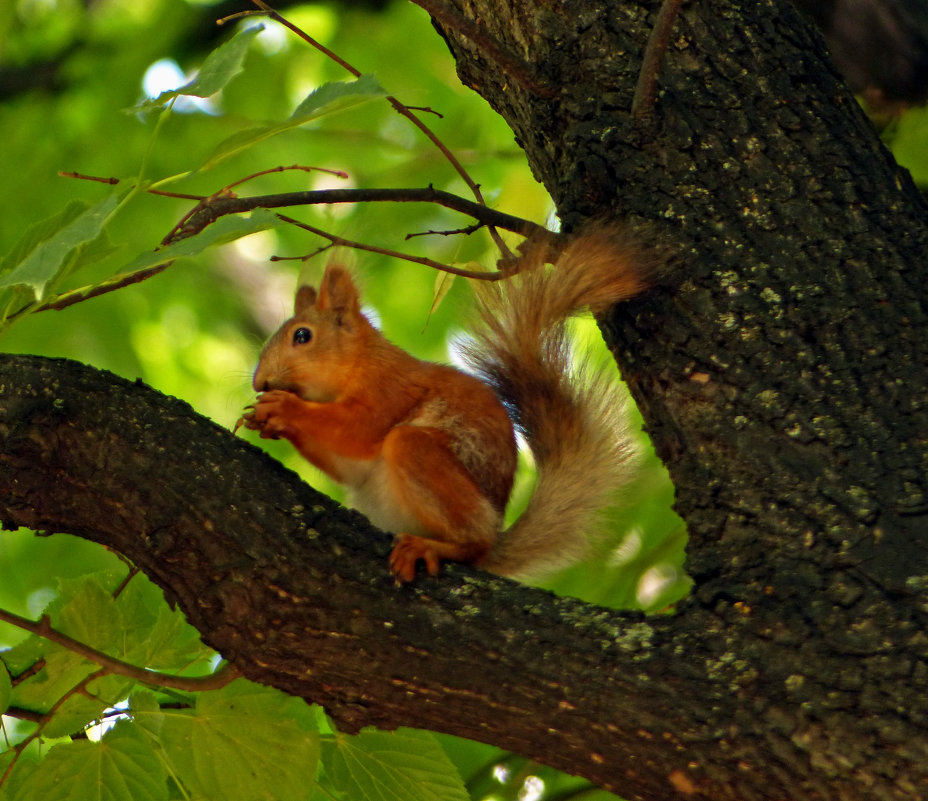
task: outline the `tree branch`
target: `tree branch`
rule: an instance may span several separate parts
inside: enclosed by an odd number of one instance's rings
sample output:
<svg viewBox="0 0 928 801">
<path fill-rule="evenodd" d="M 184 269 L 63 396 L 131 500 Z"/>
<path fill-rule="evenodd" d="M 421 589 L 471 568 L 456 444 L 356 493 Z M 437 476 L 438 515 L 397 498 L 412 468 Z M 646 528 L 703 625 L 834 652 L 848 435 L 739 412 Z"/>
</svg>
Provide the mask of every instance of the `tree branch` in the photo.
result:
<svg viewBox="0 0 928 801">
<path fill-rule="evenodd" d="M 430 187 L 423 189 L 328 189 L 249 197 L 235 197 L 222 193 L 203 198 L 163 240 L 162 245 L 195 235 L 222 216 L 250 211 L 256 208 L 280 208 L 303 205 L 367 202 L 430 202 L 470 215 L 481 225 L 513 231 L 538 243 L 545 243 L 553 256 L 558 251 L 561 240 L 559 235 L 531 221 L 491 209 L 448 192 Z M 29 313 L 64 309 L 76 304 L 151 278 L 167 269 L 173 260 L 127 274 L 119 274 L 101 283 L 69 291 L 33 309 Z M 515 259 L 507 257 L 499 262 L 504 268 L 496 272 L 480 272 L 457 268 L 429 259 L 345 239 L 279 214 L 282 220 L 301 227 L 336 244 L 383 254 L 421 264 L 453 274 L 483 280 L 498 280 L 508 274 L 505 268 L 515 263 Z M 69 172 L 69 177 L 109 182 L 110 179 L 98 179 Z"/>
<path fill-rule="evenodd" d="M 721 791 L 738 776 L 738 798 L 816 798 L 803 790 L 821 767 L 796 743 L 819 736 L 819 703 L 828 703 L 822 678 L 846 671 L 847 648 L 854 648 L 854 674 L 861 683 L 921 657 L 913 623 L 892 617 L 878 591 L 859 590 L 870 605 L 869 619 L 857 605 L 795 615 L 772 594 L 769 605 L 736 605 L 700 590 L 678 615 L 645 618 L 636 612 L 619 614 L 449 564 L 438 578 L 396 587 L 385 566 L 390 540 L 358 515 L 339 508 L 257 449 L 198 416 L 184 403 L 157 394 L 145 386 L 63 360 L 0 356 L 0 518 L 6 525 L 67 532 L 107 545 L 128 557 L 176 601 L 205 640 L 247 677 L 323 704 L 342 730 L 410 725 L 477 739 L 562 767 L 630 797 L 663 801 L 689 797 L 681 788 L 696 787 L 720 798 L 736 797 Z M 875 747 L 879 732 L 862 725 L 863 703 L 844 696 L 827 714 L 840 719 L 841 741 L 815 743 L 814 760 L 840 759 Z M 900 709 L 910 710 L 895 721 L 897 736 L 916 741 L 923 686 L 919 682 L 893 683 L 894 698 Z M 775 785 L 765 767 L 739 759 L 759 746 L 790 758 L 779 766 Z M 910 781 L 928 780 L 928 760 L 899 758 L 896 769 Z M 839 794 L 819 798 L 863 799 L 841 783 Z"/>
<path fill-rule="evenodd" d="M 202 208 L 194 211 L 180 231 L 187 235 L 198 232 L 221 216 L 250 211 L 256 208 L 280 208 L 305 205 L 376 202 L 419 202 L 432 203 L 463 213 L 486 225 L 508 230 L 526 237 L 543 237 L 550 240 L 558 236 L 537 223 L 492 209 L 480 203 L 468 200 L 452 193 L 428 187 L 429 188 L 340 189 L 313 190 L 248 197 L 214 197 L 204 202 Z"/>
</svg>

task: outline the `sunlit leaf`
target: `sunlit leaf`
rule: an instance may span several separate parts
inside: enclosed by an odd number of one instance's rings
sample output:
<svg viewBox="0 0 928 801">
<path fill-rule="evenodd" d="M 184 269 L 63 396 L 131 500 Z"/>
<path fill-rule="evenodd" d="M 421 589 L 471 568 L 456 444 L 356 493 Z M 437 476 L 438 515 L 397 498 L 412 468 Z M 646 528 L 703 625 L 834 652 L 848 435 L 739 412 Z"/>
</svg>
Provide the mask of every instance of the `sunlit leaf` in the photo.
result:
<svg viewBox="0 0 928 801">
<path fill-rule="evenodd" d="M 208 247 L 229 242 L 259 231 L 263 231 L 282 224 L 278 217 L 270 210 L 260 208 L 253 210 L 249 216 L 229 215 L 221 218 L 195 235 L 178 241 L 156 251 L 152 251 L 141 254 L 124 268 L 123 275 L 150 268 L 182 257 L 198 255 Z"/>
<path fill-rule="evenodd" d="M 142 576 L 136 576 L 119 597 L 119 603 L 126 621 L 124 658 L 131 663 L 148 668 L 171 672 L 182 669 L 199 660 L 207 660 L 215 653 L 201 642 L 198 632 L 189 624 L 181 611 L 166 604 L 160 591 Z M 152 608 L 148 608 L 152 592 L 156 593 L 158 603 Z"/>
<path fill-rule="evenodd" d="M 154 692 L 147 690 L 137 690 L 130 695 L 129 702 L 129 714 L 137 724 L 157 737 L 161 734 L 161 729 L 165 716 Z"/>
<path fill-rule="evenodd" d="M 39 764 L 36 745 L 34 744 L 19 755 L 15 765 L 0 788 L 0 801 L 10 801 L 16 798 L 29 798 L 25 791 L 39 769 Z M 0 754 L 0 772 L 5 775 L 16 755 L 12 749 Z"/>
<path fill-rule="evenodd" d="M 319 753 L 319 739 L 312 710 L 302 701 L 270 689 L 239 680 L 224 689 L 198 694 L 195 710 L 165 710 L 161 730 L 161 742 L 176 774 L 194 795 L 225 801 L 231 798 L 246 798 L 250 801 L 298 801 L 312 796 Z"/>
<path fill-rule="evenodd" d="M 98 742 L 84 740 L 58 745 L 51 749 L 31 781 L 20 786 L 12 801 L 165 801 L 168 797 L 167 779 L 164 768 L 156 753 L 140 733 L 130 724 L 119 724 Z"/>
<path fill-rule="evenodd" d="M 433 301 L 429 313 L 433 314 L 448 294 L 455 282 L 456 276 L 454 274 L 443 271 L 437 271 L 435 279 Z"/>
<path fill-rule="evenodd" d="M 39 712 L 46 712 L 64 695 L 96 669 L 94 665 L 83 657 L 38 637 L 31 637 L 4 653 L 4 660 L 10 670 L 11 675 L 15 677 L 39 664 L 40 669 L 15 684 L 12 694 L 12 704 Z"/>
<path fill-rule="evenodd" d="M 315 90 L 304 99 L 290 117 L 285 121 L 241 131 L 229 137 L 219 145 L 201 169 L 209 169 L 228 157 L 242 152 L 278 134 L 298 127 L 323 116 L 358 104 L 386 94 L 373 75 L 363 75 L 353 81 L 326 83 Z"/>
<path fill-rule="evenodd" d="M 43 726 L 43 736 L 50 738 L 66 737 L 81 733 L 88 726 L 100 720 L 106 710 L 125 700 L 134 682 L 130 679 L 115 675 L 101 677 L 88 683 L 87 693 L 73 693 L 56 709 L 52 718 Z"/>
<path fill-rule="evenodd" d="M 366 730 L 355 736 L 337 735 L 333 746 L 326 749 L 325 769 L 327 775 L 338 789 L 354 801 L 468 801 L 469 797 L 465 787 L 453 764 L 433 736 L 426 732 L 405 729 L 392 732 Z"/>
<path fill-rule="evenodd" d="M 164 92 L 156 98 L 145 101 L 136 106 L 132 111 L 141 112 L 149 111 L 163 106 L 172 99 L 180 95 L 206 98 L 221 90 L 237 75 L 242 71 L 244 59 L 248 49 L 254 37 L 264 29 L 261 25 L 243 29 L 235 36 L 211 52 L 204 61 L 196 77 L 180 88 Z"/>
<path fill-rule="evenodd" d="M 29 229 L 3 264 L 0 276 L 0 289 L 21 286 L 31 288 L 36 299 L 42 299 L 47 285 L 61 274 L 69 265 L 69 261 L 76 249 L 97 240 L 108 217 L 116 207 L 119 197 L 113 193 L 91 208 L 77 201 L 68 204 L 64 210 L 57 215 Z"/>
<path fill-rule="evenodd" d="M 96 573 L 75 579 L 59 579 L 59 592 L 60 602 L 51 606 L 51 618 L 53 626 L 69 636 L 99 650 L 108 650 L 122 639 L 125 622 L 118 605 L 112 596 L 111 589 L 104 585 L 105 578 Z"/>
</svg>

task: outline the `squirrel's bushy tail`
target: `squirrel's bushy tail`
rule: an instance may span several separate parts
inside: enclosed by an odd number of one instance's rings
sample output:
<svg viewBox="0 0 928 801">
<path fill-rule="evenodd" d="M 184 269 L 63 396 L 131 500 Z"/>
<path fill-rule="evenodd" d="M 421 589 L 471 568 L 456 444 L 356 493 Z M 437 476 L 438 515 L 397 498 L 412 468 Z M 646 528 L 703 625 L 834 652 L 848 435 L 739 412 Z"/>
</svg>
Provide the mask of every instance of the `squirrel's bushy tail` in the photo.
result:
<svg viewBox="0 0 928 801">
<path fill-rule="evenodd" d="M 510 280 L 477 286 L 481 318 L 465 354 L 472 367 L 494 387 L 532 451 L 539 477 L 528 507 L 506 532 L 479 566 L 511 577 L 537 576 L 559 568 L 582 556 L 604 509 L 627 480 L 635 450 L 625 426 L 625 393 L 615 376 L 592 374 L 589 364 L 572 356 L 567 329 L 568 317 L 586 308 L 598 313 L 646 288 L 653 273 L 652 261 L 620 228 L 604 226 L 585 233 L 569 243 L 551 270 L 528 252 L 524 269 Z"/>
</svg>

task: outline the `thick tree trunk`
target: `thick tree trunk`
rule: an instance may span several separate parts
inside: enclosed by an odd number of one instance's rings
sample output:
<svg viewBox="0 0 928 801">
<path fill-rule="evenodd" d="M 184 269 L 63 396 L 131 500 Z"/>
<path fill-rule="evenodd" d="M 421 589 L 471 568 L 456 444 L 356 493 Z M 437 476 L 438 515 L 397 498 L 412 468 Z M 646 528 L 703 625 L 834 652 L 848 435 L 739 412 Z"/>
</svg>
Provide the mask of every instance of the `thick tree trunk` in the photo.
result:
<svg viewBox="0 0 928 801">
<path fill-rule="evenodd" d="M 393 588 L 382 565 L 388 547 L 356 517 L 337 512 L 265 457 L 147 390 L 71 366 L 9 357 L 0 360 L 0 518 L 9 524 L 73 532 L 108 544 L 134 560 L 175 598 L 207 640 L 249 676 L 326 705 L 342 727 L 419 725 L 492 742 L 592 779 L 630 799 L 918 799 L 928 796 L 928 637 L 924 634 L 928 599 L 926 362 L 923 254 L 928 243 L 924 201 L 878 143 L 864 116 L 824 62 L 820 42 L 784 2 L 736 4 L 698 0 L 685 6 L 661 68 L 658 100 L 650 118 L 633 119 L 628 110 L 657 3 L 476 3 L 440 15 L 464 82 L 477 88 L 508 120 L 569 227 L 608 213 L 651 224 L 651 233 L 678 254 L 673 270 L 651 294 L 616 311 L 604 327 L 677 489 L 677 508 L 689 526 L 694 597 L 673 616 L 649 618 L 611 613 L 455 567 L 412 588 Z"/>
<path fill-rule="evenodd" d="M 677 490 L 677 508 L 690 529 L 689 570 L 697 583 L 688 618 L 709 610 L 725 637 L 741 632 L 725 653 L 751 680 L 732 689 L 743 696 L 735 716 L 751 718 L 721 735 L 719 754 L 732 747 L 753 770 L 763 763 L 774 776 L 785 764 L 811 760 L 780 789 L 754 790 L 758 797 L 887 797 L 928 795 L 928 785 L 902 782 L 878 792 L 875 785 L 902 779 L 897 748 L 885 735 L 897 725 L 908 732 L 895 742 L 923 753 L 926 747 L 924 589 L 928 566 L 928 447 L 925 255 L 928 238 L 924 199 L 880 144 L 865 116 L 826 63 L 821 42 L 786 2 L 739 4 L 709 1 L 685 4 L 661 67 L 658 99 L 651 115 L 636 120 L 629 112 L 643 49 L 659 3 L 519 3 L 506 9 L 478 0 L 461 7 L 507 50 L 526 59 L 526 72 L 561 90 L 551 99 L 494 69 L 486 48 L 444 27 L 463 81 L 477 89 L 508 120 L 568 226 L 608 209 L 621 216 L 648 221 L 679 249 L 679 264 L 663 288 L 617 312 L 605 329 Z M 787 736 L 787 748 L 751 740 L 766 727 Z M 780 645 L 779 656 L 748 657 L 760 643 Z M 731 797 L 753 797 L 744 784 Z"/>
</svg>

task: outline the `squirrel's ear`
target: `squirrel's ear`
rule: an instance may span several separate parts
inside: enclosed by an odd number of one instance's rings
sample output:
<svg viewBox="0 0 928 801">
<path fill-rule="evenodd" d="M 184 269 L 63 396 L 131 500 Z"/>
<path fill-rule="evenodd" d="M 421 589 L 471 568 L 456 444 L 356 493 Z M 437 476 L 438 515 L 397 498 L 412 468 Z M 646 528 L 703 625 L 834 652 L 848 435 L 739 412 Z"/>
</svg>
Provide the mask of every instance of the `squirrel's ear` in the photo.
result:
<svg viewBox="0 0 928 801">
<path fill-rule="evenodd" d="M 306 285 L 299 287 L 296 294 L 294 308 L 294 315 L 298 315 L 307 308 L 315 304 L 317 296 L 316 288 Z"/>
<path fill-rule="evenodd" d="M 319 309 L 327 309 L 336 312 L 340 317 L 347 313 L 353 316 L 358 316 L 360 312 L 358 292 L 348 271 L 344 267 L 330 265 L 326 269 L 321 284 L 317 305 Z"/>
</svg>

